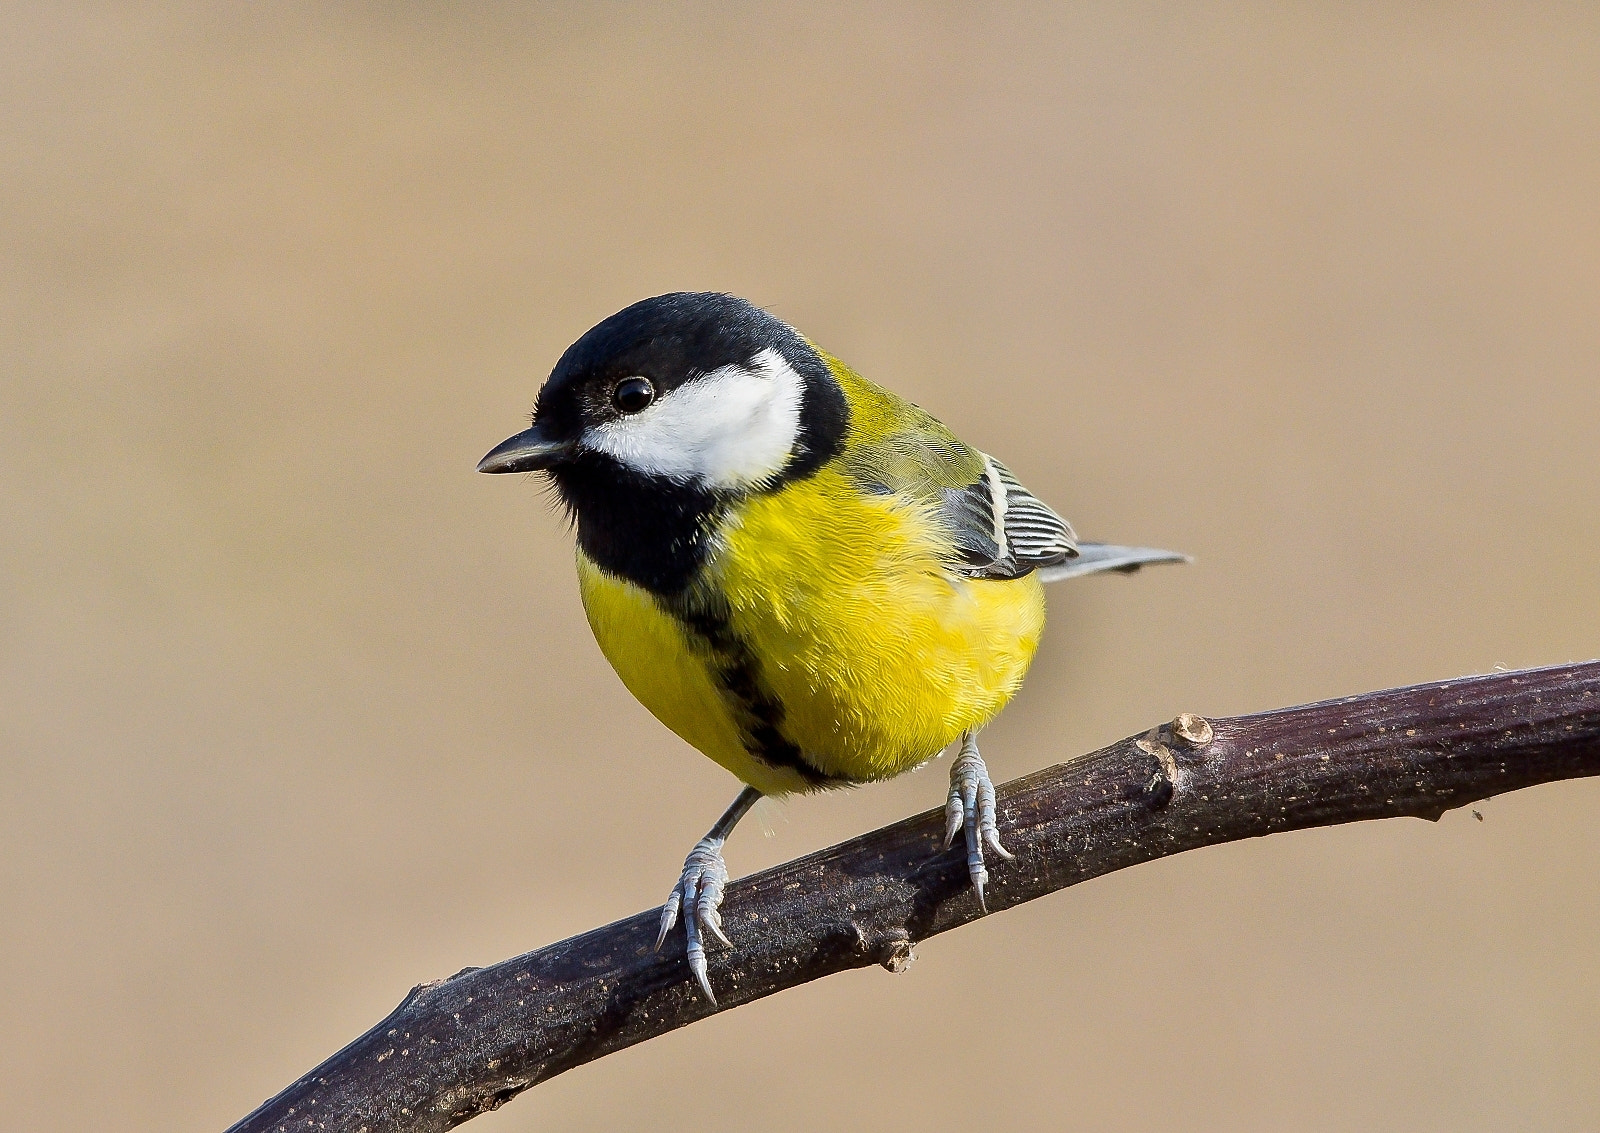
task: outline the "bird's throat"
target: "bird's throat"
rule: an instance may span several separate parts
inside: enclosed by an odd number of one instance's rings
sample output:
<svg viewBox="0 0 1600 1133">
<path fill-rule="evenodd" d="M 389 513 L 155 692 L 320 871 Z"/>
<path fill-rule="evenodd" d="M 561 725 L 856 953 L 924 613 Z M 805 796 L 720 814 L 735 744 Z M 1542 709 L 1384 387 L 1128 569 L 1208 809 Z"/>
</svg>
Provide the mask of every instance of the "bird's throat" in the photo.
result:
<svg viewBox="0 0 1600 1133">
<path fill-rule="evenodd" d="M 551 471 L 555 486 L 575 520 L 578 542 L 585 554 L 606 572 L 634 583 L 659 596 L 680 594 L 712 552 L 714 531 L 727 505 L 724 498 L 704 488 L 637 474 L 602 456 L 587 453 L 580 459 Z"/>
</svg>

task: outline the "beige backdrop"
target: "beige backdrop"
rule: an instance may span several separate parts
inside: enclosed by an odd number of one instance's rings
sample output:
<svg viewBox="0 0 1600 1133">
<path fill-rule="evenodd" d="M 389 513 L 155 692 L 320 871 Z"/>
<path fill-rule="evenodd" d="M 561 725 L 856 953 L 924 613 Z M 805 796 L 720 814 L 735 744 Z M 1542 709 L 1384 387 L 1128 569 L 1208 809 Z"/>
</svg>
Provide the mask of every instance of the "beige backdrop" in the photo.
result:
<svg viewBox="0 0 1600 1133">
<path fill-rule="evenodd" d="M 1001 457 L 1088 536 L 1174 545 L 1198 556 L 1192 567 L 1063 586 L 1031 683 L 984 748 L 1006 779 L 1190 710 L 1221 714 L 1600 652 L 1600 8 L 1396 14 L 1394 6 L 970 8 L 713 5 L 524 11 L 525 5 L 76 6 L 8 3 L 0 46 L 0 580 L 0 1111 L 15 1130 L 219 1130 L 382 1016 L 413 983 L 498 959 L 656 904 L 735 785 L 634 705 L 597 653 L 576 602 L 569 535 L 535 483 L 475 475 L 476 458 L 523 422 L 537 386 L 566 343 L 616 307 L 664 289 L 719 288 L 750 296 Z M 927 944 L 909 975 L 855 972 L 739 1010 L 556 1079 L 473 1129 L 1577 1130 L 1599 1128 L 1600 782 L 1538 788 L 1444 818 L 1308 832 L 1199 852 L 1108 877 Z M 944 766 L 884 787 L 794 803 L 739 831 L 728 858 L 742 874 L 940 802 Z"/>
</svg>

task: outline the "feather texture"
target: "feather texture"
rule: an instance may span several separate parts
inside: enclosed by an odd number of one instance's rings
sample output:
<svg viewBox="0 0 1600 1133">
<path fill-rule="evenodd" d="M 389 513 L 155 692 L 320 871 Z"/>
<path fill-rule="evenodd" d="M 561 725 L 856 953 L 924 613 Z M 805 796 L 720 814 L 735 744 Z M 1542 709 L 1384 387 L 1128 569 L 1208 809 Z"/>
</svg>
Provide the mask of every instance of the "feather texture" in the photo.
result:
<svg viewBox="0 0 1600 1133">
<path fill-rule="evenodd" d="M 916 406 L 866 381 L 832 358 L 827 360 L 845 390 L 853 414 L 850 436 L 841 459 L 859 486 L 870 494 L 890 496 L 910 507 L 929 509 L 948 536 L 950 545 L 942 557 L 948 568 L 972 578 L 999 580 L 1018 578 L 1038 568 L 1060 565 L 1077 554 L 1076 537 L 1068 522 L 1026 489 L 1006 466 L 957 439 L 942 423 Z"/>
</svg>

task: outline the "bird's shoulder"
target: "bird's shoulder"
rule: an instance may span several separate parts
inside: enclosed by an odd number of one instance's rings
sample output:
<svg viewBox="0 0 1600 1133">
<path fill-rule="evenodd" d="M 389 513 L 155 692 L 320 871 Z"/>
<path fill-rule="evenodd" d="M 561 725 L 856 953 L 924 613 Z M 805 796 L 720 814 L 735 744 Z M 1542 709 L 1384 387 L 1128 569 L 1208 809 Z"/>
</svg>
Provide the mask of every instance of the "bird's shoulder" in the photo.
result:
<svg viewBox="0 0 1600 1133">
<path fill-rule="evenodd" d="M 1027 490 L 1002 463 L 961 441 L 943 423 L 919 407 L 864 378 L 834 358 L 823 355 L 844 392 L 850 411 L 850 426 L 838 461 L 858 491 L 925 508 L 946 528 L 950 540 L 949 567 L 972 577 L 1002 579 L 1018 577 L 1040 567 L 1058 565 L 1077 554 L 1076 537 L 1069 523 Z"/>
<path fill-rule="evenodd" d="M 916 405 L 866 379 L 833 357 L 824 356 L 844 394 L 849 411 L 849 426 L 839 458 L 844 469 L 863 490 L 876 493 L 934 497 L 941 489 L 963 487 L 984 476 L 984 455 L 959 440 L 943 423 Z"/>
</svg>

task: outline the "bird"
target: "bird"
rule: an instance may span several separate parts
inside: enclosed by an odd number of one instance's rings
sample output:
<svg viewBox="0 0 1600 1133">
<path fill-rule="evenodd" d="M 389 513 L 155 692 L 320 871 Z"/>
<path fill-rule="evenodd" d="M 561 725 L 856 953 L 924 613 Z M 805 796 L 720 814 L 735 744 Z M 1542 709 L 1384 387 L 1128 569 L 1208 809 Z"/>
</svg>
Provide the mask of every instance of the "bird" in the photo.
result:
<svg viewBox="0 0 1600 1133">
<path fill-rule="evenodd" d="M 1028 491 L 1003 463 L 961 441 L 932 415 L 861 376 L 763 308 L 727 293 L 679 292 L 646 298 L 598 322 L 563 353 L 536 396 L 531 426 L 492 448 L 477 466 L 482 473 L 544 473 L 575 528 L 578 589 L 594 637 L 626 688 L 663 724 L 744 783 L 736 798 L 689 854 L 660 915 L 658 952 L 682 915 L 688 971 L 714 1008 L 706 951 L 711 943 L 732 948 L 719 912 L 729 875 L 721 852 L 731 831 L 761 797 L 803 794 L 887 779 L 923 765 L 953 745 L 944 849 L 961 833 L 971 889 L 984 912 L 989 858 L 1011 859 L 1000 838 L 994 789 L 976 737 L 1018 691 L 1040 642 L 1045 620 L 1044 582 L 1188 559 L 1177 552 L 1080 541 L 1066 520 Z"/>
</svg>

